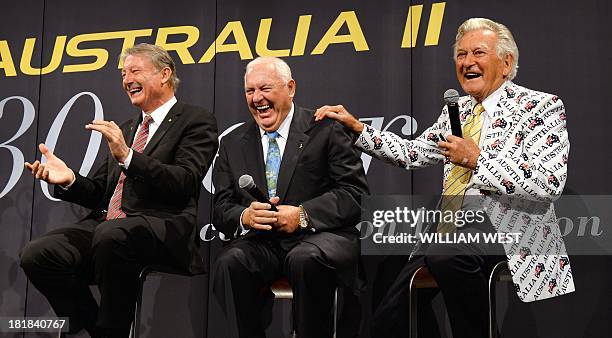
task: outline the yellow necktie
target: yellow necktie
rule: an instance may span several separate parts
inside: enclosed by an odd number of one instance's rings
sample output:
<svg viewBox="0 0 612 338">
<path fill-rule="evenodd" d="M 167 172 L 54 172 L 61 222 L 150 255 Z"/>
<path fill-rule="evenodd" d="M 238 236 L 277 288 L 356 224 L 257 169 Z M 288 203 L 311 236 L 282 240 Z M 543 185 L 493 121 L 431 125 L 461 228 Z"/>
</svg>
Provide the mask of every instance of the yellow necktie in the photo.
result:
<svg viewBox="0 0 612 338">
<path fill-rule="evenodd" d="M 441 209 L 443 220 L 445 215 L 449 214 L 461 209 L 463 202 L 465 192 L 472 175 L 472 170 L 464 167 L 453 164 L 450 172 L 444 183 L 444 191 L 440 211 Z M 469 137 L 473 139 L 476 144 L 479 144 L 482 125 L 482 120 L 481 115 L 485 108 L 479 103 L 474 108 L 472 113 L 467 119 L 462 129 L 463 138 Z M 447 222 L 441 220 L 436 231 L 440 233 L 454 232 L 456 228 L 453 221 Z"/>
</svg>

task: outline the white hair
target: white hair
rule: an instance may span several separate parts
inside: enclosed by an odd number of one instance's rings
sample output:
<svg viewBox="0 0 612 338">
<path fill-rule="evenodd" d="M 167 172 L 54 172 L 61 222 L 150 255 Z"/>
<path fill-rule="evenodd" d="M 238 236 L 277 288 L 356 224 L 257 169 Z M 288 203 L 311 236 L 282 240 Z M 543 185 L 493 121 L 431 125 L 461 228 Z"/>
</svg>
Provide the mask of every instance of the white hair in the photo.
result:
<svg viewBox="0 0 612 338">
<path fill-rule="evenodd" d="M 512 64 L 511 71 L 507 78 L 510 80 L 514 79 L 517 74 L 518 68 L 519 50 L 511 32 L 505 25 L 486 18 L 470 18 L 461 24 L 461 25 L 458 29 L 454 46 L 454 58 L 456 61 L 458 44 L 460 40 L 467 32 L 479 30 L 489 30 L 496 34 L 497 38 L 496 53 L 499 58 L 503 60 L 506 55 L 512 55 L 513 59 Z"/>
<path fill-rule="evenodd" d="M 246 79 L 246 75 L 251 71 L 254 66 L 259 65 L 269 65 L 270 68 L 272 68 L 283 82 L 283 84 L 287 84 L 292 78 L 291 70 L 289 66 L 286 62 L 279 58 L 275 57 L 258 57 L 248 63 L 246 67 L 245 74 L 245 81 Z"/>
</svg>

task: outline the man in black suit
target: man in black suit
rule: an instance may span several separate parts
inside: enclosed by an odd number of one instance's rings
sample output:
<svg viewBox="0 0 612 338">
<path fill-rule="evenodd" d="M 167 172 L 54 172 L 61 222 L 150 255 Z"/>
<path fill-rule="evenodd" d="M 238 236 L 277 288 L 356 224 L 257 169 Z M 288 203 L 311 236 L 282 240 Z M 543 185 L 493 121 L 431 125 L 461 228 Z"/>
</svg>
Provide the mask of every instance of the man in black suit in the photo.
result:
<svg viewBox="0 0 612 338">
<path fill-rule="evenodd" d="M 135 305 L 138 273 L 143 266 L 151 264 L 166 264 L 192 272 L 202 270 L 202 262 L 198 252 L 199 240 L 196 227 L 196 213 L 201 181 L 213 158 L 217 147 L 217 128 L 214 116 L 201 108 L 177 102 L 174 93 L 178 84 L 174 63 L 166 51 L 154 45 L 140 44 L 124 51 L 121 55 L 123 86 L 132 103 L 142 110 L 133 119 L 119 126 L 112 121 L 95 120 L 85 128 L 102 133 L 109 145 L 110 154 L 92 178 L 83 177 L 71 170 L 43 144 L 39 146 L 41 153 L 48 159 L 46 163 L 35 162 L 25 164 L 35 177 L 55 185 L 54 196 L 94 210 L 77 224 L 61 227 L 29 243 L 22 251 L 21 265 L 33 285 L 46 296 L 57 315 L 70 318 L 70 332 L 75 333 L 84 328 L 94 337 L 127 337 Z M 92 282 L 98 285 L 101 296 L 99 308 L 87 286 Z"/>
<path fill-rule="evenodd" d="M 313 122 L 313 112 L 296 106 L 293 102 L 296 85 L 288 65 L 279 58 L 262 58 L 253 59 L 247 66 L 245 76 L 245 91 L 247 103 L 253 119 L 223 138 L 213 173 L 213 180 L 216 191 L 214 198 L 214 224 L 225 236 L 234 240 L 222 250 L 215 263 L 213 291 L 240 337 L 265 337 L 261 314 L 263 289 L 283 274 L 288 278 L 294 292 L 296 330 L 299 337 L 331 337 L 333 329 L 333 295 L 337 284 L 356 291 L 359 248 L 358 233 L 355 228 L 360 216 L 360 195 L 369 193 L 362 164 L 356 152 L 350 147 L 351 139 L 340 124 L 331 121 Z M 270 203 L 260 203 L 238 186 L 238 179 L 244 174 L 252 175 L 257 186 L 268 196 Z M 278 211 L 271 211 L 271 205 L 275 205 Z"/>
</svg>

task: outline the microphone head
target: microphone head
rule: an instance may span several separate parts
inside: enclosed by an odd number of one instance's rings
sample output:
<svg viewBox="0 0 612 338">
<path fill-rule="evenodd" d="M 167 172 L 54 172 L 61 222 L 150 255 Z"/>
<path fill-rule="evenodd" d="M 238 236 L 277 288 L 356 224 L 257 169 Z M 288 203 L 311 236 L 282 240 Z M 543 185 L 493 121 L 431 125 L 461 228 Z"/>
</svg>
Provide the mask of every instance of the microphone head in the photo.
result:
<svg viewBox="0 0 612 338">
<path fill-rule="evenodd" d="M 254 181 L 251 175 L 245 174 L 241 176 L 238 181 L 240 188 L 245 189 L 250 189 L 254 187 L 255 185 Z"/>
<path fill-rule="evenodd" d="M 459 93 L 454 89 L 449 89 L 444 92 L 444 96 L 443 96 L 445 104 L 453 103 L 457 103 L 459 98 Z"/>
</svg>

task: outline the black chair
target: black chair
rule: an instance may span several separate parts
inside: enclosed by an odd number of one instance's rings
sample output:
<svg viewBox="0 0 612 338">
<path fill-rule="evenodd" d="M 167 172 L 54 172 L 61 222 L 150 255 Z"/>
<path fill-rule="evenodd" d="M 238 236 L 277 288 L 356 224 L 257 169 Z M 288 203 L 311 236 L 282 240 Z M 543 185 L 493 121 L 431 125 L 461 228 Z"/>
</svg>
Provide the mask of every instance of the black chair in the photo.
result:
<svg viewBox="0 0 612 338">
<path fill-rule="evenodd" d="M 205 271 L 197 274 L 193 274 L 187 271 L 173 267 L 162 265 L 150 265 L 144 267 L 139 274 L 137 296 L 134 320 L 132 326 L 130 336 L 132 338 L 139 338 L 140 330 L 140 320 L 142 304 L 142 297 L 144 289 L 144 284 L 148 276 L 166 274 L 190 277 L 207 274 Z"/>
<path fill-rule="evenodd" d="M 426 266 L 422 266 L 415 271 L 410 280 L 410 305 L 409 310 L 410 332 L 410 338 L 417 338 L 418 334 L 417 325 L 417 290 L 427 288 L 439 288 L 436 282 Z M 495 287 L 496 283 L 501 281 L 512 282 L 512 278 L 506 260 L 496 264 L 491 271 L 489 278 L 489 285 L 488 289 L 489 301 L 489 338 L 497 338 L 498 334 L 496 320 L 496 310 Z"/>
</svg>

